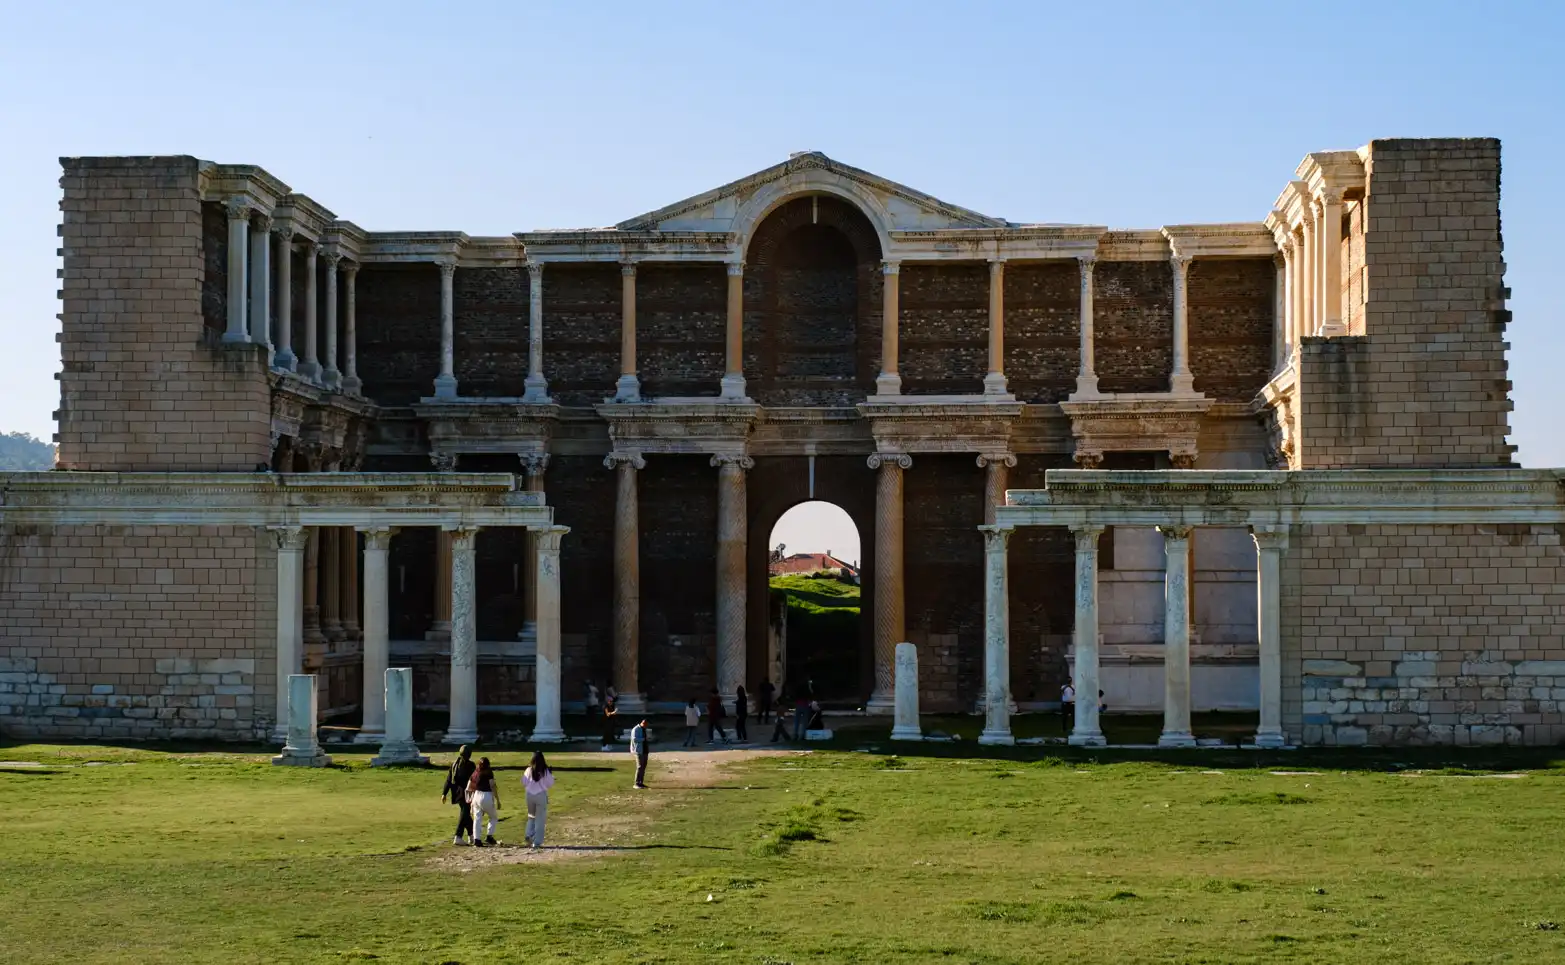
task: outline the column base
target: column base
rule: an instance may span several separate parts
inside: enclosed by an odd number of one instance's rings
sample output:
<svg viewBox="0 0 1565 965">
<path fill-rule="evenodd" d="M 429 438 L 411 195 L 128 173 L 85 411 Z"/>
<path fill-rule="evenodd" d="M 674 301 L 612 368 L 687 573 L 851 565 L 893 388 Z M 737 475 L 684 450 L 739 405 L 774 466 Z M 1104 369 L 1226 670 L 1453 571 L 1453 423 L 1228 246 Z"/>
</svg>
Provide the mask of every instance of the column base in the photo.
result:
<svg viewBox="0 0 1565 965">
<path fill-rule="evenodd" d="M 895 713 L 895 698 L 894 694 L 877 693 L 870 696 L 865 706 L 865 714 L 878 716 L 891 715 Z"/>
<path fill-rule="evenodd" d="M 285 371 L 293 372 L 297 369 L 298 361 L 296 356 L 291 349 L 282 349 L 277 352 L 273 358 L 272 363 L 273 368 Z"/>
<path fill-rule="evenodd" d="M 458 730 L 452 729 L 445 732 L 442 741 L 443 745 L 457 745 L 472 744 L 478 742 L 478 734 L 476 730 Z"/>
<path fill-rule="evenodd" d="M 249 335 L 243 332 L 225 331 L 221 341 L 225 344 L 247 344 L 251 342 Z"/>
<path fill-rule="evenodd" d="M 548 384 L 546 379 L 540 375 L 536 376 L 528 376 L 524 381 L 524 394 L 522 402 L 532 404 L 545 404 L 553 402 L 548 393 Z"/>
<path fill-rule="evenodd" d="M 1258 730 L 1254 740 L 1254 745 L 1259 748 L 1282 748 L 1286 746 L 1286 740 L 1280 729 L 1273 731 Z"/>
<path fill-rule="evenodd" d="M 979 745 L 998 746 L 1014 746 L 1015 738 L 1008 730 L 1002 731 L 996 731 L 985 729 L 978 738 Z"/>
<path fill-rule="evenodd" d="M 720 383 L 720 398 L 727 401 L 746 402 L 750 401 L 746 394 L 746 381 L 742 375 L 730 373 L 723 376 Z"/>
<path fill-rule="evenodd" d="M 1187 748 L 1197 746 L 1195 739 L 1190 732 L 1165 732 L 1159 737 L 1158 746 L 1164 748 Z"/>
<path fill-rule="evenodd" d="M 644 693 L 622 693 L 617 696 L 616 703 L 617 715 L 639 715 L 648 712 Z M 730 707 L 732 698 L 724 698 Z"/>
<path fill-rule="evenodd" d="M 362 394 L 362 380 L 355 376 L 350 376 L 343 379 L 341 387 L 343 392 L 351 395 L 358 396 Z"/>
<path fill-rule="evenodd" d="M 1342 337 L 1347 335 L 1348 331 L 1346 326 L 1341 319 L 1326 319 L 1322 324 L 1318 333 L 1320 337 Z"/>
<path fill-rule="evenodd" d="M 890 735 L 890 739 L 896 741 L 923 741 L 923 736 L 921 730 L 918 726 L 909 726 L 907 727 L 894 727 Z"/>
<path fill-rule="evenodd" d="M 529 741 L 536 743 L 559 743 L 564 742 L 567 738 L 565 733 L 561 730 L 556 728 L 551 730 L 543 730 L 535 729 L 530 736 Z"/>
<path fill-rule="evenodd" d="M 1189 373 L 1175 373 L 1170 378 L 1170 394 L 1177 395 L 1196 395 L 1193 385 L 1193 375 Z"/>
<path fill-rule="evenodd" d="M 988 396 L 997 396 L 1011 398 L 1007 390 L 1006 378 L 1003 373 L 991 372 L 986 375 L 983 380 L 983 395 Z"/>
<path fill-rule="evenodd" d="M 272 758 L 271 763 L 276 766 L 326 767 L 331 765 L 332 761 L 331 757 L 325 754 L 318 746 L 313 748 L 291 748 L 285 746 L 281 754 Z"/>
<path fill-rule="evenodd" d="M 458 380 L 453 376 L 439 376 L 434 381 L 434 398 L 442 400 L 453 400 L 457 399 Z"/>
<path fill-rule="evenodd" d="M 297 369 L 298 374 L 307 379 L 313 381 L 318 381 L 320 377 L 321 368 L 318 362 L 306 361 L 298 362 Z"/>
<path fill-rule="evenodd" d="M 1068 746 L 1101 747 L 1107 746 L 1106 738 L 1100 733 L 1072 733 L 1067 739 Z"/>
<path fill-rule="evenodd" d="M 876 396 L 900 396 L 902 392 L 902 382 L 900 376 L 896 373 L 883 373 L 876 377 Z"/>
<path fill-rule="evenodd" d="M 322 377 L 323 384 L 330 389 L 340 390 L 342 379 L 340 371 L 334 368 L 327 367 L 324 371 Z"/>
<path fill-rule="evenodd" d="M 270 736 L 269 743 L 286 746 L 287 742 L 287 730 L 286 725 L 277 725 L 273 730 Z"/>
<path fill-rule="evenodd" d="M 633 374 L 621 375 L 616 384 L 616 391 L 612 402 L 619 403 L 634 403 L 642 401 L 640 392 L 641 388 L 639 378 Z"/>
<path fill-rule="evenodd" d="M 385 734 L 383 730 L 372 731 L 368 730 L 361 730 L 354 738 L 351 743 L 358 745 L 382 745 L 385 741 Z"/>
<path fill-rule="evenodd" d="M 1078 375 L 1076 382 L 1076 388 L 1069 401 L 1100 398 L 1098 377 L 1094 375 Z"/>
<path fill-rule="evenodd" d="M 370 763 L 372 767 L 397 766 L 428 766 L 430 762 L 428 757 L 421 754 L 416 744 L 410 740 L 384 744 L 376 757 L 372 758 Z"/>
</svg>

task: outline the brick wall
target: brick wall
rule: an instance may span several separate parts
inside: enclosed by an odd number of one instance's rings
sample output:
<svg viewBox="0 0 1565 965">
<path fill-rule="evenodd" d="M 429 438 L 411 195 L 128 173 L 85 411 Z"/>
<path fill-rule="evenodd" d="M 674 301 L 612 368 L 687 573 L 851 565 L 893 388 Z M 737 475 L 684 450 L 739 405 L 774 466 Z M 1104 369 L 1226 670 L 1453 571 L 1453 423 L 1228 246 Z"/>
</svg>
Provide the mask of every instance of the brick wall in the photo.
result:
<svg viewBox="0 0 1565 965">
<path fill-rule="evenodd" d="M 221 239 L 208 238 L 197 183 L 197 160 L 185 157 L 63 158 L 61 243 L 64 251 L 58 465 L 65 470 L 249 470 L 270 460 L 270 412 L 264 350 L 255 346 L 221 347 L 221 328 L 211 328 L 210 312 L 223 307 L 206 296 L 212 282 L 209 272 L 227 260 L 211 247 L 226 242 L 226 215 Z"/>
<path fill-rule="evenodd" d="M 1220 401 L 1248 403 L 1269 380 L 1272 372 L 1276 268 L 1270 259 L 1199 259 L 1190 266 L 1188 281 L 1189 360 L 1196 390 Z"/>
<path fill-rule="evenodd" d="M 612 396 L 619 371 L 620 331 L 622 304 L 620 267 L 610 264 L 549 264 L 543 274 L 544 336 L 544 375 L 548 379 L 550 395 L 563 405 L 586 406 L 597 404 Z M 523 335 L 510 364 L 524 377 L 527 369 L 527 307 L 524 300 L 518 317 Z M 648 281 L 638 272 L 638 311 L 645 300 L 640 288 Z M 638 315 L 638 362 L 645 332 Z"/>
<path fill-rule="evenodd" d="M 942 634 L 955 636 L 955 659 L 934 659 L 919 668 L 921 697 L 928 697 L 927 712 L 948 712 L 969 710 L 982 689 L 984 595 L 983 584 L 984 553 L 982 537 L 975 528 L 983 522 L 984 470 L 977 468 L 971 455 L 919 455 L 904 476 L 904 555 L 907 632 L 910 640 L 922 648 L 940 649 L 934 638 Z"/>
<path fill-rule="evenodd" d="M 358 369 L 365 396 L 382 405 L 406 405 L 433 394 L 433 382 L 440 372 L 440 275 L 435 265 L 369 265 L 360 270 L 356 283 L 356 341 Z M 295 263 L 294 279 L 302 277 L 302 265 Z M 303 305 L 302 288 L 296 298 L 296 305 Z M 459 352 L 455 364 L 465 365 Z M 302 322 L 295 330 L 302 333 Z"/>
<path fill-rule="evenodd" d="M 1065 658 L 1074 625 L 1074 540 L 1069 530 L 1062 527 L 1025 527 L 1017 529 L 1009 541 L 1008 597 L 1011 634 L 1011 688 L 1015 699 L 1022 703 L 1058 700 L 1060 688 L 1069 675 Z M 1042 489 L 1047 469 L 1074 468 L 1068 455 L 1025 455 L 1018 456 L 1018 465 L 1009 471 L 1008 486 L 1014 489 Z M 1105 538 L 1100 545 L 1111 545 L 1112 540 Z M 1105 565 L 1112 566 L 1111 552 Z"/>
<path fill-rule="evenodd" d="M 525 393 L 524 382 L 527 372 L 530 281 L 525 267 L 496 267 L 492 268 L 458 268 L 453 275 L 454 358 L 453 365 L 461 396 L 494 397 L 519 397 Z M 435 317 L 437 353 L 439 316 L 437 302 Z M 514 461 L 505 471 L 516 471 Z"/>
<path fill-rule="evenodd" d="M 1169 262 L 1099 262 L 1094 271 L 1094 337 L 1095 367 L 1101 392 L 1167 392 L 1172 364 L 1172 270 Z"/>
<path fill-rule="evenodd" d="M 562 648 L 568 640 L 576 642 L 563 653 L 562 694 L 567 701 L 582 692 L 581 682 L 589 676 L 601 682 L 611 677 L 612 651 L 614 511 L 616 485 L 614 472 L 604 468 L 601 456 L 572 456 L 553 455 L 546 478 L 546 499 L 555 510 L 555 521 L 572 529 L 561 542 Z M 644 491 L 641 495 L 641 524 L 644 533 L 657 523 Z M 642 573 L 648 566 L 643 558 Z"/>
<path fill-rule="evenodd" d="M 1021 402 L 1048 403 L 1061 401 L 1073 391 L 1080 364 L 1080 274 L 1076 262 L 1049 262 L 1037 264 L 1013 264 L 1006 266 L 1004 292 L 1005 328 L 1005 371 L 1009 389 Z"/>
<path fill-rule="evenodd" d="M 942 265 L 904 264 L 900 276 L 898 329 L 900 370 L 904 393 L 912 395 L 971 394 L 981 392 L 987 365 L 989 269 L 985 262 Z"/>
<path fill-rule="evenodd" d="M 693 694 L 706 694 L 715 683 L 715 619 L 717 520 L 717 470 L 709 465 L 709 456 L 648 456 L 646 468 L 640 471 L 641 524 L 641 680 L 649 699 L 682 700 Z M 604 606 L 611 606 L 611 596 L 604 597 Z"/>
<path fill-rule="evenodd" d="M 1502 243 L 1499 222 L 1499 142 L 1491 139 L 1374 141 L 1370 144 L 1364 238 L 1365 303 L 1362 339 L 1304 340 L 1300 373 L 1300 428 L 1305 468 L 1386 467 L 1487 467 L 1508 465 L 1511 451 L 1505 440 L 1511 406 L 1505 360 Z"/>
<path fill-rule="evenodd" d="M 727 280 L 725 267 L 719 264 L 649 264 L 638 267 L 637 298 L 638 363 L 644 396 L 717 397 L 725 364 L 726 303 Z M 616 343 L 607 385 L 611 387 L 617 375 L 619 326 L 617 318 L 610 330 Z"/>
<path fill-rule="evenodd" d="M 9 526 L 0 529 L 0 731 L 10 736 L 42 735 L 76 738 L 147 738 L 214 737 L 250 741 L 270 734 L 275 703 L 275 546 L 267 534 L 248 527 L 158 527 L 74 526 L 45 529 Z"/>
<path fill-rule="evenodd" d="M 1379 526 L 1296 527 L 1283 561 L 1284 724 L 1291 738 L 1311 744 L 1557 744 L 1565 738 L 1565 560 L 1560 527 L 1527 525 Z"/>
</svg>

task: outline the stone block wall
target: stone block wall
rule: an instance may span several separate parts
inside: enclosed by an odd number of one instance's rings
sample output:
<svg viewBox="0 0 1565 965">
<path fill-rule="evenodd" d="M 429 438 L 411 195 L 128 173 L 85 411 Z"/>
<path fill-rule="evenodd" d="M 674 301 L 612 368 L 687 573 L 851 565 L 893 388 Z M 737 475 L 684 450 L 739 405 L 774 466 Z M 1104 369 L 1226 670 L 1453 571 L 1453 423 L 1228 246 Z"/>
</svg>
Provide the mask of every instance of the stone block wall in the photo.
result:
<svg viewBox="0 0 1565 965">
<path fill-rule="evenodd" d="M 1560 527 L 1528 525 L 1360 526 L 1296 527 L 1283 560 L 1284 725 L 1291 738 L 1309 744 L 1553 744 L 1565 742 L 1565 560 Z"/>
<path fill-rule="evenodd" d="M 275 703 L 275 547 L 269 534 L 247 527 L 74 526 L 44 529 L 12 526 L 0 530 L 0 731 L 9 736 L 41 735 L 75 738 L 223 738 L 250 741 L 270 734 Z"/>
<path fill-rule="evenodd" d="M 1491 139 L 1371 141 L 1366 161 L 1368 192 L 1363 204 L 1363 337 L 1355 339 L 1304 339 L 1301 352 L 1299 426 L 1305 468 L 1492 467 L 1510 465 L 1512 448 L 1507 443 L 1510 383 L 1507 379 L 1502 245 L 1499 210 L 1500 168 L 1499 141 Z"/>
<path fill-rule="evenodd" d="M 185 157 L 62 158 L 62 315 L 58 466 L 69 469 L 138 471 L 249 470 L 270 460 L 270 403 L 264 348 L 248 345 L 225 348 L 219 343 L 224 325 L 212 328 L 211 312 L 227 310 L 208 296 L 214 269 L 225 267 L 226 225 L 215 240 L 204 229 L 197 159 Z"/>
</svg>

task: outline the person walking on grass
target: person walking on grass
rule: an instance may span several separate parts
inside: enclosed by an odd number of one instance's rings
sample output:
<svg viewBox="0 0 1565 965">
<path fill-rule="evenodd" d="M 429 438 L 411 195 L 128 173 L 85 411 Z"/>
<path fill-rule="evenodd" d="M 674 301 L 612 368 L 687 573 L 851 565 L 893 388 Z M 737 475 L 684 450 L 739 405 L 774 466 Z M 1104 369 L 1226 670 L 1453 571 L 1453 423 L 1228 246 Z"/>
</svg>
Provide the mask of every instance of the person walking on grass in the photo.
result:
<svg viewBox="0 0 1565 965">
<path fill-rule="evenodd" d="M 700 718 L 700 710 L 696 698 L 691 697 L 684 711 L 686 734 L 685 740 L 682 746 L 688 748 L 697 746 L 699 724 Z"/>
<path fill-rule="evenodd" d="M 635 780 L 633 787 L 637 789 L 646 789 L 645 776 L 648 760 L 648 747 L 647 724 L 646 720 L 642 719 L 632 728 L 630 736 L 630 749 L 636 760 Z"/>
<path fill-rule="evenodd" d="M 722 721 L 725 715 L 725 710 L 718 692 L 715 688 L 711 690 L 707 705 L 709 734 L 707 743 L 712 744 L 718 737 L 725 743 L 729 742 L 722 725 Z"/>
<path fill-rule="evenodd" d="M 764 725 L 769 722 L 768 718 L 772 708 L 775 687 L 768 678 L 764 678 L 759 689 L 758 722 Z"/>
<path fill-rule="evenodd" d="M 549 791 L 555 780 L 552 770 L 548 767 L 543 752 L 533 753 L 529 766 L 523 771 L 522 780 L 525 796 L 527 819 L 525 834 L 525 843 L 534 849 L 542 847 L 549 800 Z"/>
<path fill-rule="evenodd" d="M 460 810 L 456 831 L 453 840 L 454 845 L 464 845 L 464 839 L 474 839 L 471 807 L 467 792 L 468 784 L 476 766 L 471 761 L 469 748 L 465 745 L 459 748 L 456 758 L 448 772 L 442 794 L 442 803 L 448 799 Z"/>
<path fill-rule="evenodd" d="M 482 756 L 468 783 L 469 797 L 472 803 L 472 841 L 474 846 L 493 846 L 497 843 L 494 836 L 500 805 L 497 782 L 489 759 Z M 487 828 L 482 839 L 479 834 L 486 818 Z"/>
<path fill-rule="evenodd" d="M 771 738 L 771 743 L 782 741 L 786 742 L 789 738 L 787 719 L 788 711 L 787 706 L 784 702 L 779 704 L 775 717 L 775 723 Z"/>
<path fill-rule="evenodd" d="M 748 743 L 747 724 L 748 708 L 748 696 L 745 689 L 741 684 L 737 689 L 734 705 L 735 715 L 735 742 Z"/>
</svg>

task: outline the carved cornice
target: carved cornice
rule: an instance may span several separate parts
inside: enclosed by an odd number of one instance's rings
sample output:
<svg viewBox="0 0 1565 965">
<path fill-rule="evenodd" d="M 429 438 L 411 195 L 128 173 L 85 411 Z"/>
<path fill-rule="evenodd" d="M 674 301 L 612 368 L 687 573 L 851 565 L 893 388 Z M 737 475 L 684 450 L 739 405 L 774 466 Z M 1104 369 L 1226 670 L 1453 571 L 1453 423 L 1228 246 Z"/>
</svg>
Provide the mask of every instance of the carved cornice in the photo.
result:
<svg viewBox="0 0 1565 965">
<path fill-rule="evenodd" d="M 873 398 L 858 406 L 858 412 L 869 422 L 876 449 L 883 453 L 986 453 L 1011 451 L 1012 426 L 1022 413 L 1023 405 L 1017 402 L 988 402 L 977 396 L 971 401 L 950 398 L 902 396 L 888 401 Z"/>
<path fill-rule="evenodd" d="M 1075 446 L 1074 458 L 1080 466 L 1096 468 L 1105 452 L 1166 451 L 1172 459 L 1194 461 L 1203 416 L 1214 404 L 1212 400 L 1202 397 L 1119 395 L 1096 400 L 1069 401 L 1060 403 L 1060 408 L 1070 420 Z"/>
<path fill-rule="evenodd" d="M 670 454 L 747 455 L 749 436 L 760 416 L 761 408 L 753 403 L 730 403 L 702 399 L 666 400 L 637 403 L 605 403 L 595 407 L 598 414 L 607 421 L 610 439 L 615 449 L 650 454 Z"/>
<path fill-rule="evenodd" d="M 558 405 L 524 403 L 517 399 L 494 399 L 445 401 L 426 399 L 410 408 L 423 425 L 431 448 L 444 452 L 474 454 L 525 454 L 551 451 L 553 433 L 561 413 Z"/>
</svg>

